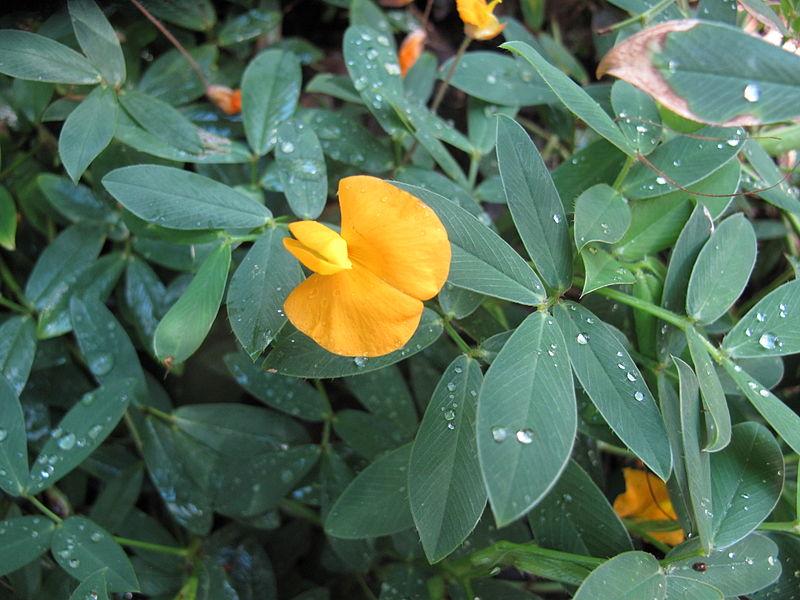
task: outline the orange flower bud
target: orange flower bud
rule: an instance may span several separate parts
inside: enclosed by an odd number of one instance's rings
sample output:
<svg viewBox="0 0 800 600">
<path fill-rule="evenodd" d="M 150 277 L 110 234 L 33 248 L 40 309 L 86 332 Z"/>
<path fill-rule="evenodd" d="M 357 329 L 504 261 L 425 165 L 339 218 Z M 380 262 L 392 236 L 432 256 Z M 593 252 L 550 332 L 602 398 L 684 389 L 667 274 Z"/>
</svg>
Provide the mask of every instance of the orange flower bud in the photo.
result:
<svg viewBox="0 0 800 600">
<path fill-rule="evenodd" d="M 238 114 L 241 110 L 241 89 L 234 90 L 225 86 L 217 85 L 211 85 L 206 88 L 206 93 L 209 99 L 226 114 Z"/>
<path fill-rule="evenodd" d="M 425 46 L 426 38 L 427 37 L 425 31 L 421 29 L 415 29 L 408 34 L 403 41 L 399 49 L 398 58 L 402 76 L 405 77 L 406 73 L 411 69 L 421 54 Z"/>
<path fill-rule="evenodd" d="M 666 486 L 663 481 L 654 475 L 641 470 L 626 468 L 623 471 L 626 487 L 626 491 L 615 499 L 613 506 L 614 510 L 618 516 L 630 518 L 636 521 L 678 520 L 670 499 Z M 670 546 L 674 546 L 684 541 L 684 533 L 681 529 L 672 531 L 654 531 L 648 532 L 652 537 L 661 541 Z"/>
<path fill-rule="evenodd" d="M 492 38 L 499 34 L 504 28 L 506 24 L 500 24 L 497 18 L 493 13 L 494 7 L 503 0 L 493 0 L 491 3 L 487 4 L 486 0 L 456 0 L 458 13 L 465 25 L 464 29 L 467 36 L 476 40 L 487 40 Z"/>
</svg>

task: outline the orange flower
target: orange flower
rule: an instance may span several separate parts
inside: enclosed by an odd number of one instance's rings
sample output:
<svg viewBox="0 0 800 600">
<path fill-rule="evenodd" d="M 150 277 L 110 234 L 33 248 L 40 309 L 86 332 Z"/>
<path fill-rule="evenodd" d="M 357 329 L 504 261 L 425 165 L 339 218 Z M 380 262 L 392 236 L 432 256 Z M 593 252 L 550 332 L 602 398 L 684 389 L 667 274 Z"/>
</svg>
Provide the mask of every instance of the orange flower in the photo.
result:
<svg viewBox="0 0 800 600">
<path fill-rule="evenodd" d="M 486 0 L 456 0 L 458 13 L 465 26 L 464 25 L 465 34 L 469 37 L 476 40 L 487 40 L 492 38 L 499 34 L 504 28 L 506 24 L 500 24 L 497 18 L 493 13 L 494 7 L 503 0 L 493 0 L 491 3 L 487 4 Z"/>
<path fill-rule="evenodd" d="M 211 101 L 227 114 L 238 114 L 241 110 L 241 89 L 234 90 L 225 86 L 217 85 L 211 85 L 206 88 L 206 93 Z"/>
<path fill-rule="evenodd" d="M 614 502 L 613 509 L 619 517 L 629 517 L 636 521 L 677 520 L 676 514 L 670 500 L 665 483 L 653 474 L 637 469 L 624 468 L 623 471 L 626 487 L 625 493 L 618 495 Z M 671 546 L 675 546 L 684 540 L 684 533 L 682 529 L 673 531 L 660 531 L 647 532 L 653 537 Z"/>
<path fill-rule="evenodd" d="M 398 57 L 402 76 L 405 77 L 406 74 L 415 63 L 424 49 L 426 38 L 426 32 L 422 29 L 415 29 L 406 36 L 401 45 L 399 50 Z"/>
<path fill-rule="evenodd" d="M 387 354 L 403 346 L 416 331 L 423 309 L 423 301 L 436 295 L 444 284 L 449 270 L 451 251 L 446 231 L 436 214 L 416 197 L 377 178 L 366 176 L 353 176 L 340 180 L 341 234 L 315 221 L 301 221 L 290 224 L 289 229 L 296 239 L 284 238 L 284 246 L 299 260 L 314 273 L 291 292 L 284 304 L 285 313 L 293 325 L 328 351 L 339 355 L 372 357 Z"/>
</svg>

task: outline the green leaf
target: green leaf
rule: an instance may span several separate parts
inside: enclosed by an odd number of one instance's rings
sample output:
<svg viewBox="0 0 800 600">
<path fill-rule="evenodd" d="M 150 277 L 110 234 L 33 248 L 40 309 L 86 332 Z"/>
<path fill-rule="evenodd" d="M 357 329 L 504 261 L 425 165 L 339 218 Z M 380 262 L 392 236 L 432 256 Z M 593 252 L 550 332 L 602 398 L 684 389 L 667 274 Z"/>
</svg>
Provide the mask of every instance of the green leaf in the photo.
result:
<svg viewBox="0 0 800 600">
<path fill-rule="evenodd" d="M 530 106 L 551 103 L 556 100 L 550 88 L 537 78 L 536 73 L 529 67 L 508 56 L 489 51 L 476 51 L 464 54 L 451 81 L 451 85 L 472 97 L 494 104 L 506 106 Z M 441 73 L 448 73 L 450 66 L 450 60 L 441 67 Z"/>
<path fill-rule="evenodd" d="M 118 532 L 121 528 L 133 509 L 141 494 L 144 472 L 143 463 L 140 461 L 133 464 L 107 480 L 104 484 L 89 512 L 89 517 L 102 527 L 113 532 Z"/>
<path fill-rule="evenodd" d="M 530 63 L 563 104 L 574 114 L 600 135 L 628 155 L 635 156 L 636 150 L 626 136 L 596 101 L 574 82 L 558 69 L 549 63 L 535 50 L 524 42 L 513 41 L 502 44 L 501 48 L 507 49 L 520 55 Z"/>
<path fill-rule="evenodd" d="M 577 199 L 575 205 L 574 234 L 575 243 L 579 251 L 589 242 L 615 243 L 621 239 L 629 227 L 631 220 L 631 213 L 626 200 L 621 194 L 606 184 L 597 184 L 584 191 Z"/>
<path fill-rule="evenodd" d="M 70 0 L 68 6 L 73 28 L 81 48 L 93 64 L 102 75 L 105 81 L 115 87 L 119 87 L 125 81 L 126 71 L 124 57 L 116 33 L 97 4 L 92 0 Z"/>
<path fill-rule="evenodd" d="M 280 124 L 277 131 L 276 161 L 281 184 L 292 212 L 302 219 L 315 219 L 320 215 L 326 203 L 328 186 L 326 165 L 320 142 L 312 129 L 293 119 L 289 119 Z"/>
<path fill-rule="evenodd" d="M 399 428 L 388 418 L 363 411 L 346 409 L 337 412 L 333 423 L 334 431 L 343 442 L 357 453 L 369 460 L 373 459 L 390 450 L 397 448 L 411 440 L 413 434 Z"/>
<path fill-rule="evenodd" d="M 643 599 L 664 600 L 666 596 L 666 578 L 657 560 L 650 554 L 639 551 L 633 551 L 620 554 L 596 568 L 584 581 L 578 589 L 574 597 L 575 600 L 638 600 Z"/>
<path fill-rule="evenodd" d="M 544 161 L 527 133 L 521 126 L 511 119 L 500 117 L 497 123 L 497 159 L 506 199 L 516 227 L 527 251 L 545 282 L 554 289 L 565 290 L 571 286 L 572 266 L 572 257 L 568 226 L 563 206 Z"/>
<path fill-rule="evenodd" d="M 36 179 L 37 185 L 52 206 L 62 215 L 71 221 L 76 222 L 84 220 L 107 221 L 111 220 L 111 212 L 108 205 L 98 200 L 89 188 L 81 184 L 76 184 L 66 178 L 49 173 L 42 173 Z"/>
<path fill-rule="evenodd" d="M 81 85 L 100 83 L 101 74 L 81 55 L 70 48 L 45 36 L 21 30 L 3 29 L 0 33 L 0 54 L 3 58 L 0 62 L 0 72 L 15 78 L 49 82 Z"/>
<path fill-rule="evenodd" d="M 584 248 L 580 253 L 585 269 L 585 279 L 581 294 L 584 296 L 600 288 L 615 285 L 636 284 L 636 276 L 621 262 L 615 259 L 613 255 L 600 247 L 593 245 Z"/>
<path fill-rule="evenodd" d="M 82 516 L 71 516 L 65 520 L 55 532 L 52 541 L 52 553 L 56 561 L 68 574 L 82 581 L 88 579 L 100 569 L 104 569 L 109 590 L 120 592 L 139 591 L 139 585 L 136 575 L 124 551 L 109 533 L 89 519 Z"/>
<path fill-rule="evenodd" d="M 236 338 L 252 359 L 260 355 L 287 321 L 282 309 L 286 297 L 302 280 L 302 272 L 298 263 L 284 247 L 282 241 L 287 235 L 286 230 L 279 228 L 269 228 L 255 242 L 232 276 L 227 298 L 228 318 Z"/>
<path fill-rule="evenodd" d="M 177 433 L 167 425 L 158 420 L 147 418 L 142 429 L 142 452 L 150 478 L 173 518 L 182 526 L 197 535 L 207 535 L 211 527 L 213 516 L 209 498 L 191 476 L 185 462 L 188 457 L 181 452 L 181 448 L 176 442 Z"/>
<path fill-rule="evenodd" d="M 173 413 L 173 424 L 186 434 L 223 455 L 241 458 L 245 455 L 261 454 L 279 449 L 288 443 L 306 442 L 308 438 L 304 428 L 300 424 L 285 416 L 261 407 L 228 402 L 188 405 L 182 406 Z"/>
<path fill-rule="evenodd" d="M 135 121 L 148 132 L 165 142 L 179 149 L 191 153 L 198 154 L 205 150 L 198 134 L 199 129 L 180 112 L 171 105 L 164 101 L 135 90 L 127 90 L 119 95 L 119 101 L 122 106 Z"/>
<path fill-rule="evenodd" d="M 722 549 L 734 544 L 748 535 L 769 516 L 779 500 L 784 480 L 784 462 L 779 445 L 764 426 L 753 422 L 747 422 L 734 425 L 731 444 L 722 451 L 711 456 L 711 484 L 713 492 L 715 547 Z"/>
<path fill-rule="evenodd" d="M 156 356 L 162 361 L 168 360 L 177 363 L 182 363 L 198 349 L 209 332 L 218 312 L 226 286 L 231 257 L 231 247 L 227 244 L 221 244 L 206 259 L 183 294 L 161 320 L 154 334 L 153 346 Z"/>
<path fill-rule="evenodd" d="M 102 568 L 84 579 L 71 595 L 69 600 L 109 600 L 108 592 L 107 573 L 107 568 Z"/>
<path fill-rule="evenodd" d="M 166 310 L 166 288 L 148 263 L 133 254 L 128 262 L 125 275 L 124 294 L 125 305 L 130 314 L 135 328 L 144 347 L 152 354 L 152 341 L 154 333 L 160 319 Z"/>
<path fill-rule="evenodd" d="M 182 230 L 194 230 L 236 228 L 253 228 L 265 225 L 272 217 L 270 211 L 263 205 L 223 184 L 198 174 L 176 168 L 153 165 L 135 165 L 114 170 L 107 174 L 102 181 L 108 192 L 133 213 L 143 219 L 161 226 Z"/>
<path fill-rule="evenodd" d="M 145 8 L 158 18 L 191 30 L 201 32 L 209 32 L 216 23 L 216 15 L 213 4 L 208 0 L 140 0 Z"/>
<path fill-rule="evenodd" d="M 98 255 L 105 239 L 104 229 L 92 224 L 79 223 L 66 229 L 41 253 L 25 286 L 25 295 L 33 307 L 40 311 L 52 307 L 69 293 L 79 275 L 88 268 Z"/>
<path fill-rule="evenodd" d="M 556 483 L 544 498 L 529 513 L 528 520 L 537 542 L 547 548 L 583 555 L 610 557 L 632 549 L 631 539 L 622 522 L 603 493 L 589 475 L 574 460 L 570 460 Z"/>
<path fill-rule="evenodd" d="M 152 62 L 143 75 L 137 87 L 139 91 L 160 99 L 173 105 L 178 106 L 199 98 L 205 94 L 205 87 L 187 60 L 176 48 L 160 55 Z M 212 68 L 216 65 L 218 52 L 217 47 L 209 44 L 185 49 L 198 65 L 207 78 L 212 79 Z"/>
<path fill-rule="evenodd" d="M 600 183 L 613 184 L 625 161 L 626 156 L 610 143 L 602 139 L 597 139 L 573 154 L 571 159 L 563 162 L 552 171 L 551 175 L 567 212 L 571 212 L 576 198 L 584 191 L 593 185 Z"/>
<path fill-rule="evenodd" d="M 287 377 L 261 370 L 246 356 L 236 353 L 224 355 L 224 362 L 229 371 L 240 385 L 257 399 L 268 406 L 301 419 L 312 421 L 321 421 L 331 414 L 331 408 L 325 397 L 320 394 L 306 382 L 300 379 Z"/>
<path fill-rule="evenodd" d="M 797 590 L 797 573 L 800 568 L 800 537 L 789 533 L 768 532 L 767 536 L 778 545 L 778 554 L 782 567 L 782 573 L 778 580 L 771 585 L 750 595 L 755 600 L 780 600 L 791 597 Z"/>
<path fill-rule="evenodd" d="M 617 81 L 612 85 L 611 100 L 618 122 L 618 126 L 637 151 L 643 155 L 648 155 L 655 149 L 662 135 L 661 126 L 661 120 L 656 103 L 644 92 L 624 81 Z"/>
<path fill-rule="evenodd" d="M 472 291 L 457 287 L 447 281 L 439 293 L 438 298 L 439 303 L 446 316 L 457 319 L 462 319 L 472 314 L 481 304 L 485 297 Z"/>
<path fill-rule="evenodd" d="M 725 370 L 755 408 L 793 450 L 800 453 L 800 417 L 767 389 L 757 382 L 740 366 L 735 364 L 730 359 L 725 359 L 722 364 Z"/>
<path fill-rule="evenodd" d="M 432 563 L 443 559 L 461 544 L 478 522 L 486 503 L 486 495 L 477 456 L 477 442 L 475 434 L 475 422 L 478 393 L 483 379 L 478 362 L 465 356 L 458 356 L 444 372 L 431 398 L 413 444 L 409 468 L 409 497 L 415 524 L 428 560 Z"/>
<path fill-rule="evenodd" d="M 350 376 L 379 369 L 398 362 L 423 350 L 439 338 L 443 329 L 441 318 L 433 310 L 425 309 L 416 332 L 405 346 L 387 355 L 372 358 L 358 357 L 347 357 L 333 354 L 323 349 L 310 338 L 299 332 L 286 327 L 283 334 L 273 345 L 271 351 L 262 365 L 264 370 L 273 370 L 282 375 L 311 378 L 329 378 Z"/>
<path fill-rule="evenodd" d="M 723 600 L 723 595 L 721 591 L 714 587 L 698 581 L 668 574 L 666 579 L 667 585 L 667 591 L 666 600 L 683 600 L 689 598 L 692 600 Z"/>
<path fill-rule="evenodd" d="M 0 487 L 7 493 L 12 496 L 22 495 L 25 488 L 25 482 L 28 478 L 28 466 L 26 425 L 21 404 L 14 390 L 5 378 L 0 376 L 0 430 Z"/>
<path fill-rule="evenodd" d="M 26 490 L 29 495 L 34 495 L 49 487 L 66 475 L 85 460 L 105 439 L 114 429 L 124 414 L 131 400 L 132 394 L 138 394 L 135 380 L 116 379 L 103 386 L 86 394 L 69 409 L 44 444 L 32 467 Z"/>
<path fill-rule="evenodd" d="M 717 171 L 734 159 L 741 150 L 742 141 L 746 133 L 740 128 L 706 127 L 692 135 L 681 135 L 659 146 L 648 158 L 649 164 L 641 162 L 634 165 L 623 182 L 622 194 L 632 199 L 642 199 L 660 196 L 681 188 L 693 190 L 693 185 Z M 714 190 L 706 193 L 719 193 Z"/>
<path fill-rule="evenodd" d="M 755 533 L 727 548 L 713 551 L 706 555 L 700 554 L 699 540 L 691 539 L 677 546 L 667 555 L 667 559 L 684 556 L 688 557 L 668 563 L 667 570 L 668 576 L 678 576 L 699 581 L 718 588 L 726 597 L 750 594 L 765 587 L 777 579 L 781 571 L 781 566 L 777 558 L 778 549 L 775 543 L 765 536 Z M 698 563 L 703 563 L 705 567 L 701 571 L 693 567 Z"/>
<path fill-rule="evenodd" d="M 358 539 L 390 535 L 413 527 L 414 523 L 408 499 L 408 468 L 412 447 L 410 443 L 380 457 L 363 470 L 346 488 L 331 509 L 325 521 L 325 532 L 334 537 L 349 539 Z"/>
<path fill-rule="evenodd" d="M 757 195 L 777 207 L 795 214 L 800 214 L 800 202 L 788 182 L 784 180 L 784 175 L 772 158 L 757 140 L 748 140 L 743 147 L 743 152 L 748 162 L 756 172 L 759 178 L 747 183 L 745 187 L 749 190 L 758 190 Z"/>
<path fill-rule="evenodd" d="M 800 324 L 797 317 L 800 306 L 800 281 L 794 280 L 782 285 L 768 294 L 746 313 L 726 335 L 721 346 L 734 358 L 750 358 L 766 356 L 781 356 L 800 352 Z"/>
<path fill-rule="evenodd" d="M 30 317 L 13 316 L 7 319 L 0 327 L 0 375 L 4 376 L 18 397 L 24 388 L 33 364 L 37 346 L 35 321 Z"/>
<path fill-rule="evenodd" d="M 247 139 L 250 146 L 257 155 L 266 154 L 276 143 L 278 125 L 293 115 L 298 101 L 302 79 L 300 63 L 293 53 L 273 48 L 262 53 L 249 63 L 242 77 L 242 115 Z"/>
<path fill-rule="evenodd" d="M 741 294 L 746 286 L 755 263 L 757 247 L 755 233 L 751 224 L 741 212 L 724 220 L 716 229 L 700 251 L 689 280 L 686 303 L 687 315 L 702 323 L 712 323 L 722 316 Z"/>
<path fill-rule="evenodd" d="M 252 9 L 228 19 L 219 31 L 218 42 L 221 47 L 233 46 L 262 36 L 266 36 L 276 28 L 280 26 L 282 12 L 278 8 L 277 3 L 262 3 L 261 7 Z"/>
<path fill-rule="evenodd" d="M 541 304 L 545 298 L 545 290 L 536 274 L 525 262 L 505 241 L 474 217 L 442 196 L 419 187 L 396 182 L 397 187 L 415 195 L 436 212 L 446 229 L 452 246 L 452 257 L 448 281 L 455 285 L 480 293 L 531 306 Z"/>
<path fill-rule="evenodd" d="M 656 202 L 646 201 L 633 201 L 629 203 L 632 215 L 631 224 L 623 238 L 616 246 L 615 252 L 621 259 L 632 260 L 640 260 L 647 255 L 652 255 L 673 245 L 684 225 L 692 212 L 692 204 L 686 197 L 685 193 L 681 192 L 665 196 Z"/>
<path fill-rule="evenodd" d="M 13 199 L 5 187 L 0 184 L 0 246 L 13 251 L 17 245 L 15 241 L 17 224 L 17 215 L 16 206 Z"/>
<path fill-rule="evenodd" d="M 4 576 L 34 561 L 50 547 L 50 543 L 56 524 L 49 519 L 39 516 L 24 516 L 4 519 L 0 531 L 0 576 Z"/>
<path fill-rule="evenodd" d="M 417 414 L 413 399 L 401 371 L 395 365 L 366 373 L 366 374 L 349 377 L 346 381 L 347 386 L 359 401 L 363 405 L 372 413 L 388 418 L 399 428 L 412 436 L 417 430 Z"/>
<path fill-rule="evenodd" d="M 506 525 L 524 514 L 541 499 L 555 483 L 568 461 L 577 429 L 577 413 L 573 382 L 564 337 L 551 316 L 543 311 L 537 311 L 529 316 L 515 331 L 491 364 L 480 392 L 477 419 L 477 440 L 480 463 L 490 502 L 498 526 Z"/>
<path fill-rule="evenodd" d="M 556 306 L 554 314 L 566 340 L 566 348 L 574 370 L 581 384 L 610 427 L 635 454 L 662 479 L 667 480 L 671 469 L 671 453 L 661 416 L 654 400 L 641 374 L 625 348 L 608 326 L 589 311 L 578 304 L 569 302 Z"/>
<path fill-rule="evenodd" d="M 693 329 L 687 329 L 686 337 L 697 377 L 706 413 L 705 425 L 706 441 L 703 450 L 707 452 L 716 452 L 726 447 L 730 441 L 731 431 L 731 421 L 725 394 L 711 358 L 699 334 Z"/>
<path fill-rule="evenodd" d="M 127 334 L 114 315 L 103 303 L 94 298 L 84 298 L 73 296 L 70 302 L 70 319 L 79 347 L 87 366 L 99 385 L 111 384 L 114 380 L 126 378 L 136 380 L 143 390 L 145 385 L 144 373 L 141 367 L 136 351 Z"/>
<path fill-rule="evenodd" d="M 59 155 L 66 171 L 76 184 L 87 167 L 108 145 L 114 135 L 118 111 L 115 94 L 109 87 L 97 86 L 68 116 L 62 128 L 58 141 Z"/>
<path fill-rule="evenodd" d="M 708 553 L 714 544 L 712 525 L 713 512 L 711 482 L 709 454 L 702 451 L 700 442 L 701 430 L 701 416 L 698 384 L 695 374 L 687 364 L 679 358 L 673 357 L 673 361 L 677 369 L 679 377 L 681 440 L 682 453 L 688 485 L 689 497 L 695 531 L 704 552 Z"/>
</svg>

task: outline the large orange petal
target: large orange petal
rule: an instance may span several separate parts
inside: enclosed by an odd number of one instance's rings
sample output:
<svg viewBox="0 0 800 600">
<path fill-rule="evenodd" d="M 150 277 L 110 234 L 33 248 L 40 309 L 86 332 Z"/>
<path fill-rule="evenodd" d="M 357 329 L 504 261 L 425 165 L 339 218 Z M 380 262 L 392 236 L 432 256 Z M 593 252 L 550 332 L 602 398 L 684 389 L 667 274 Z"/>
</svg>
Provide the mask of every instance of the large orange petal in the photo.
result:
<svg viewBox="0 0 800 600">
<path fill-rule="evenodd" d="M 350 260 L 365 267 L 382 280 L 408 295 L 421 300 L 429 299 L 437 294 L 446 280 L 449 270 L 451 251 L 445 228 L 434 212 L 416 197 L 378 178 L 367 176 L 354 176 L 341 179 L 339 186 L 339 200 L 341 208 L 342 236 L 347 241 Z"/>
<path fill-rule="evenodd" d="M 644 470 L 625 468 L 623 472 L 626 488 L 624 493 L 617 496 L 613 505 L 614 510 L 618 516 L 622 517 L 639 516 L 649 509 L 654 503 L 651 488 L 648 484 L 648 474 Z M 651 486 L 654 482 L 651 479 Z"/>
<path fill-rule="evenodd" d="M 284 304 L 285 313 L 295 327 L 330 352 L 346 356 L 381 356 L 400 348 L 410 339 L 418 326 L 423 309 L 422 303 L 387 284 L 364 268 L 354 264 L 353 268 L 330 275 L 313 274 L 291 292 Z"/>
</svg>

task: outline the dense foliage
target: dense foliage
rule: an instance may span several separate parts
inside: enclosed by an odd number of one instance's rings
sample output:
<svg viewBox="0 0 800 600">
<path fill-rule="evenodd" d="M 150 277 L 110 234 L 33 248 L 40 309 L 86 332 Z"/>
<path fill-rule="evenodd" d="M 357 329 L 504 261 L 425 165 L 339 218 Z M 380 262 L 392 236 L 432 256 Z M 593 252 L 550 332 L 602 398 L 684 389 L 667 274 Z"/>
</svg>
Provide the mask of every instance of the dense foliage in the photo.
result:
<svg viewBox="0 0 800 600">
<path fill-rule="evenodd" d="M 795 166 L 800 139 L 800 57 L 793 53 L 800 17 L 795 0 L 612 0 L 606 2 L 327 0 L 135 0 L 104 3 L 72 0 L 39 13 L 8 12 L 0 20 L 0 598 L 20 600 L 137 598 L 195 600 L 453 599 L 702 600 L 733 598 L 788 600 L 800 597 L 799 362 L 800 348 L 800 210 Z M 307 326 L 341 299 L 337 288 L 283 305 L 304 280 L 350 268 L 346 247 L 327 256 L 286 241 L 296 220 L 318 220 L 343 233 L 308 225 L 312 234 L 357 242 L 340 218 L 339 200 L 364 203 L 351 220 L 374 225 L 391 248 L 362 271 L 394 286 L 384 294 L 362 285 L 335 319 L 340 337 Z M 409 197 L 421 199 L 419 224 L 381 216 L 380 202 Z M 451 255 L 446 283 L 408 296 L 448 247 Z M 417 307 L 400 327 L 393 296 Z"/>
</svg>

